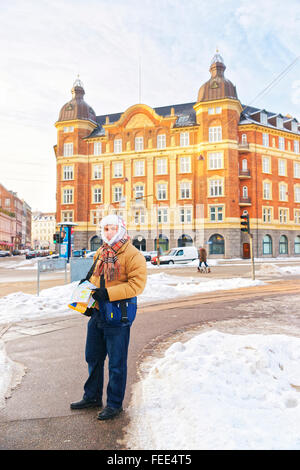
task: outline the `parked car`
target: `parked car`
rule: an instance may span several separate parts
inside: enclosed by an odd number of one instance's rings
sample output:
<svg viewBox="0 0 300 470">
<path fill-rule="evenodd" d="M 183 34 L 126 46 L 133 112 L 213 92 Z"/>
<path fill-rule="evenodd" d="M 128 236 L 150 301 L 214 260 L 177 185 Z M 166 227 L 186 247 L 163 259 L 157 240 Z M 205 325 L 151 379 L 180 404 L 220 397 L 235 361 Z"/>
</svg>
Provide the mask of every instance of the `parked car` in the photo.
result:
<svg viewBox="0 0 300 470">
<path fill-rule="evenodd" d="M 0 257 L 4 257 L 11 256 L 11 253 L 9 251 L 1 250 L 0 253 Z"/>
<path fill-rule="evenodd" d="M 150 261 L 151 261 L 151 256 L 150 252 L 147 252 L 141 251 L 141 255 L 142 253 L 144 257 L 147 262 Z"/>
<path fill-rule="evenodd" d="M 30 251 L 26 253 L 25 258 L 27 259 L 31 259 L 37 257 L 37 255 L 36 251 Z"/>
<path fill-rule="evenodd" d="M 13 250 L 12 253 L 13 256 L 16 256 L 21 254 L 21 251 L 19 250 Z"/>
<path fill-rule="evenodd" d="M 184 247 L 180 247 L 174 248 L 170 250 L 165 254 L 159 257 L 160 264 L 184 264 L 198 259 L 198 251 L 196 247 L 192 246 L 188 246 Z M 157 264 L 157 259 L 150 261 L 154 264 Z"/>
<path fill-rule="evenodd" d="M 88 258 L 93 257 L 96 253 L 96 251 L 91 251 L 86 254 L 86 258 Z"/>
<path fill-rule="evenodd" d="M 76 250 L 72 251 L 72 257 L 84 257 L 92 251 L 90 250 Z"/>
</svg>

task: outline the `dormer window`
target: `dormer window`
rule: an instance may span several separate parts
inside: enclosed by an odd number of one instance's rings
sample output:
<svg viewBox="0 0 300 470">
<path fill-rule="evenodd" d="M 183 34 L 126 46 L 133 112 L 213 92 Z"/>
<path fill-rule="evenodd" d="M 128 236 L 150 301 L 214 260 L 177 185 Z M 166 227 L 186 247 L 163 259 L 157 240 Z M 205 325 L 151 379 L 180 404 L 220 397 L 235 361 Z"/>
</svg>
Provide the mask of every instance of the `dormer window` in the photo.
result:
<svg viewBox="0 0 300 470">
<path fill-rule="evenodd" d="M 298 130 L 298 123 L 296 121 L 292 121 L 291 126 L 292 133 L 293 132 L 297 132 Z"/>
<path fill-rule="evenodd" d="M 277 127 L 279 128 L 283 128 L 283 118 L 279 117 L 277 117 Z"/>
<path fill-rule="evenodd" d="M 268 123 L 267 118 L 267 114 L 263 112 L 261 112 L 260 116 L 260 120 L 262 124 L 267 125 Z"/>
</svg>

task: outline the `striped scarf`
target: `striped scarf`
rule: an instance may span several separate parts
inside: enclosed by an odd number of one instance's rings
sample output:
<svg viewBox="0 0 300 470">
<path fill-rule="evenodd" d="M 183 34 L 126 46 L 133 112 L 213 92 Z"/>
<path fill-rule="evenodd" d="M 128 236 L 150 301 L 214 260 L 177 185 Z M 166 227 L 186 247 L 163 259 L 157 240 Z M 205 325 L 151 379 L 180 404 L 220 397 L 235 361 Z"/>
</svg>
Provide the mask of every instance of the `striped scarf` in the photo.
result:
<svg viewBox="0 0 300 470">
<path fill-rule="evenodd" d="M 94 275 L 98 276 L 100 277 L 104 273 L 104 279 L 108 281 L 119 279 L 120 273 L 120 264 L 117 255 L 118 250 L 131 238 L 127 236 L 111 246 L 105 243 L 102 246 L 98 256 L 98 261 L 95 268 Z"/>
</svg>

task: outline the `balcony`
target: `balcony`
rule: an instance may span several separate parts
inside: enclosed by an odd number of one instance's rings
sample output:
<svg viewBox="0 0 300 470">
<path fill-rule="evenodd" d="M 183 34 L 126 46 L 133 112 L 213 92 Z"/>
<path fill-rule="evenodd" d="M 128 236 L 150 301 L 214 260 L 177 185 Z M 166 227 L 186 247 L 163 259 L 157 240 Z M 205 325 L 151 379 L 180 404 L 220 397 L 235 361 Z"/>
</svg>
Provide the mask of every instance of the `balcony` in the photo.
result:
<svg viewBox="0 0 300 470">
<path fill-rule="evenodd" d="M 246 152 L 250 152 L 249 143 L 239 143 L 238 146 L 238 151 L 242 153 Z"/>
<path fill-rule="evenodd" d="M 239 169 L 239 178 L 241 179 L 246 178 L 250 178 L 251 176 L 251 174 L 250 169 Z"/>
<path fill-rule="evenodd" d="M 239 200 L 239 205 L 242 206 L 250 206 L 251 204 L 251 198 L 249 197 L 240 197 Z"/>
</svg>

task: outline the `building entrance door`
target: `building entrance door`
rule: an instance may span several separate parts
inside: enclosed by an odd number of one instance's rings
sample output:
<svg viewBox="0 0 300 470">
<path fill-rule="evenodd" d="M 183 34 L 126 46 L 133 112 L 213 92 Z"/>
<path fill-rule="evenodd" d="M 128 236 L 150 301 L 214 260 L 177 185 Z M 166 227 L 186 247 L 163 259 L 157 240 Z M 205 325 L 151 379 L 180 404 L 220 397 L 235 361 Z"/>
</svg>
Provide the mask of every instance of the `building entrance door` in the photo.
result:
<svg viewBox="0 0 300 470">
<path fill-rule="evenodd" d="M 249 259 L 250 257 L 250 244 L 248 243 L 244 243 L 243 246 L 243 258 L 245 259 Z"/>
</svg>

